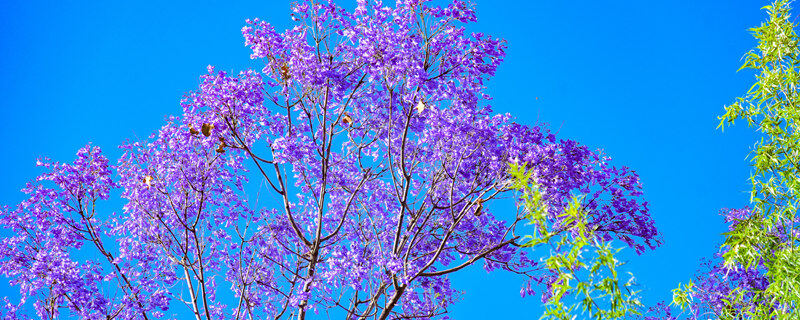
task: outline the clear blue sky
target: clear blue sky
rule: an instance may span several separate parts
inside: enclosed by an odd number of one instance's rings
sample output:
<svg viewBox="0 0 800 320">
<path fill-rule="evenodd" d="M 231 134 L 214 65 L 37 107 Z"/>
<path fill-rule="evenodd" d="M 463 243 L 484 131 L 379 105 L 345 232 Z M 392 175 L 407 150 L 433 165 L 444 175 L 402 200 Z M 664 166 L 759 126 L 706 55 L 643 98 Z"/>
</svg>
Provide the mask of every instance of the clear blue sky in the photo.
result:
<svg viewBox="0 0 800 320">
<path fill-rule="evenodd" d="M 601 148 L 618 163 L 639 171 L 652 212 L 666 244 L 643 256 L 627 255 L 629 270 L 636 274 L 647 304 L 671 298 L 669 290 L 692 276 L 701 258 L 717 251 L 723 226 L 717 210 L 724 207 L 739 207 L 747 204 L 749 169 L 745 158 L 755 138 L 744 125 L 724 132 L 715 130 L 722 107 L 749 88 L 753 74 L 737 71 L 744 53 L 755 44 L 747 29 L 760 23 L 766 1 L 723 0 L 663 1 L 497 1 L 477 0 L 479 22 L 470 28 L 509 40 L 508 58 L 490 85 L 496 111 L 513 113 L 523 123 L 547 122 L 563 136 L 595 148 Z M 181 112 L 178 103 L 183 93 L 195 89 L 208 63 L 230 72 L 257 65 L 250 61 L 239 30 L 246 18 L 261 17 L 280 27 L 287 27 L 289 0 L 232 1 L 62 1 L 4 0 L 0 6 L 0 117 L 3 123 L 0 127 L 0 204 L 14 204 L 23 198 L 19 189 L 39 171 L 33 166 L 37 156 L 45 155 L 57 160 L 72 160 L 76 150 L 90 140 L 116 158 L 116 146 L 126 138 L 146 136 L 162 125 L 164 116 Z M 519 299 L 519 279 L 494 273 L 489 278 L 477 267 L 453 280 L 467 292 L 462 302 L 451 309 L 453 319 L 482 319 L 494 317 L 538 318 L 539 298 Z M 10 290 L 2 279 L 0 297 Z M 348 5 L 355 0 L 339 0 Z"/>
</svg>

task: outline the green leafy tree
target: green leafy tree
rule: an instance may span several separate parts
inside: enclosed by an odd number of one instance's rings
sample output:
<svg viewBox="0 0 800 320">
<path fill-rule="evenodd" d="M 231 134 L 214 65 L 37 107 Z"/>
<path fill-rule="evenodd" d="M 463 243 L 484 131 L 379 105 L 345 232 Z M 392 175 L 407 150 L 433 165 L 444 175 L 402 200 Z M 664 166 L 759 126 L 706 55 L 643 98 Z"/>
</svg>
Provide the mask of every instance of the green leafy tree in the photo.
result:
<svg viewBox="0 0 800 320">
<path fill-rule="evenodd" d="M 798 93 L 800 82 L 800 53 L 798 36 L 795 31 L 796 24 L 791 16 L 791 0 L 778 0 L 764 7 L 769 18 L 758 27 L 750 29 L 758 42 L 757 47 L 746 54 L 745 61 L 740 70 L 753 70 L 756 75 L 756 81 L 747 93 L 725 108 L 725 114 L 719 117 L 721 128 L 743 120 L 761 136 L 753 148 L 751 159 L 753 169 L 752 174 L 751 207 L 726 211 L 726 220 L 729 224 L 729 231 L 725 233 L 718 263 L 707 263 L 708 272 L 699 275 L 695 281 L 673 290 L 673 305 L 678 306 L 689 319 L 800 319 L 800 313 L 797 309 L 800 298 L 800 252 L 797 247 L 799 238 L 797 209 L 800 202 L 800 97 Z M 676 319 L 667 310 L 662 318 Z"/>
<path fill-rule="evenodd" d="M 545 309 L 542 319 L 573 319 L 579 314 L 595 319 L 619 319 L 628 315 L 637 314 L 641 304 L 638 298 L 633 276 L 629 274 L 629 280 L 623 283 L 619 276 L 619 270 L 623 263 L 616 256 L 621 249 L 612 246 L 612 241 L 602 237 L 598 226 L 592 223 L 584 208 L 585 204 L 582 197 L 574 197 L 562 212 L 554 214 L 548 211 L 543 194 L 534 177 L 533 171 L 527 170 L 523 166 L 512 164 L 510 171 L 513 181 L 512 187 L 521 193 L 519 205 L 532 227 L 531 235 L 527 236 L 523 246 L 548 249 L 550 253 L 542 258 L 545 265 L 550 274 L 545 280 L 547 289 L 543 296 Z"/>
<path fill-rule="evenodd" d="M 800 202 L 800 97 L 798 93 L 800 82 L 800 55 L 799 40 L 795 30 L 796 25 L 790 14 L 790 0 L 779 0 L 766 7 L 769 19 L 758 27 L 751 29 L 758 42 L 757 48 L 749 52 L 741 69 L 751 69 L 757 73 L 755 83 L 745 95 L 726 108 L 726 113 L 721 117 L 720 128 L 742 119 L 759 132 L 761 136 L 754 149 L 752 159 L 753 170 L 751 200 L 753 207 L 748 216 L 736 219 L 734 229 L 725 234 L 723 259 L 726 266 L 754 269 L 763 264 L 769 284 L 758 292 L 734 292 L 727 299 L 736 305 L 748 296 L 758 299 L 736 315 L 743 316 L 790 318 L 796 319 L 800 314 L 797 308 L 800 297 L 800 254 L 798 250 L 797 209 Z"/>
</svg>

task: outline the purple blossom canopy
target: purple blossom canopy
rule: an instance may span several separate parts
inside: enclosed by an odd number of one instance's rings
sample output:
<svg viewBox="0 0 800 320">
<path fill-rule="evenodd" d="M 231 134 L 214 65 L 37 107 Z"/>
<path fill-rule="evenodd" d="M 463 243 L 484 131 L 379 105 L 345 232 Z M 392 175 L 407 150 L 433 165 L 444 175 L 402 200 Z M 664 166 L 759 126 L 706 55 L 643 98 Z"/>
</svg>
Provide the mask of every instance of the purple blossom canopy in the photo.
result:
<svg viewBox="0 0 800 320">
<path fill-rule="evenodd" d="M 511 115 L 492 113 L 485 85 L 504 59 L 505 41 L 484 34 L 466 32 L 466 25 L 477 20 L 472 5 L 458 0 L 443 8 L 418 0 L 399 1 L 393 6 L 360 0 L 352 13 L 328 1 L 302 1 L 293 6 L 295 26 L 281 33 L 259 18 L 248 21 L 242 32 L 254 58 L 264 62 L 263 70 L 231 74 L 209 67 L 197 91 L 188 94 L 181 102 L 183 111 L 146 140 L 126 143 L 114 171 L 98 147 L 85 146 L 72 164 L 43 162 L 46 172 L 23 190 L 30 199 L 1 213 L 0 222 L 16 234 L 0 244 L 0 269 L 21 291 L 24 300 L 31 298 L 39 318 L 66 312 L 86 319 L 168 317 L 175 309 L 188 310 L 196 319 L 305 317 L 308 312 L 335 314 L 347 319 L 443 318 L 460 293 L 451 284 L 447 275 L 479 262 L 488 271 L 499 269 L 520 274 L 523 281 L 546 281 L 547 274 L 522 245 L 526 220 L 524 212 L 496 212 L 495 200 L 516 196 L 509 186 L 508 163 L 522 164 L 532 172 L 554 222 L 573 196 L 584 195 L 581 206 L 588 214 L 590 227 L 603 240 L 619 239 L 639 253 L 658 245 L 660 238 L 649 215 L 636 172 L 612 166 L 608 157 L 570 140 L 559 139 L 543 125 L 527 126 L 515 123 Z M 113 215 L 97 203 L 120 191 L 125 207 Z M 10 302 L 6 317 L 14 318 L 16 305 Z"/>
</svg>

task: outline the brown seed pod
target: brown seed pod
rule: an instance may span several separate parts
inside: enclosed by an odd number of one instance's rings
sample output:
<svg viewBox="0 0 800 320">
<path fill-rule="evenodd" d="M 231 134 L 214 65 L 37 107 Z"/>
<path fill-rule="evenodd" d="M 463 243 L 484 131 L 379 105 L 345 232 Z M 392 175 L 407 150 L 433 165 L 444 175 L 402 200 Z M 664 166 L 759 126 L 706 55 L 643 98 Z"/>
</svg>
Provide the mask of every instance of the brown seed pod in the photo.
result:
<svg viewBox="0 0 800 320">
<path fill-rule="evenodd" d="M 211 124 L 204 123 L 201 128 L 201 130 L 204 136 L 209 137 L 211 134 L 211 130 L 213 130 L 214 126 L 215 125 Z"/>
<path fill-rule="evenodd" d="M 221 143 L 217 149 L 216 150 L 217 153 L 224 153 L 225 151 L 225 143 Z"/>
<path fill-rule="evenodd" d="M 281 72 L 281 75 L 284 80 L 287 80 L 291 78 L 291 76 L 289 68 L 287 64 L 285 62 L 280 68 Z"/>
<path fill-rule="evenodd" d="M 474 213 L 475 216 L 480 216 L 482 213 L 482 209 L 483 207 L 482 202 L 483 204 L 483 200 L 478 200 L 476 204 L 477 206 L 477 207 Z"/>
<path fill-rule="evenodd" d="M 199 131 L 194 128 L 193 127 L 190 123 L 189 126 L 188 124 L 190 134 L 195 135 L 199 134 Z"/>
<path fill-rule="evenodd" d="M 351 125 L 353 123 L 353 119 L 349 114 L 345 113 L 342 119 L 343 124 L 347 125 Z"/>
</svg>

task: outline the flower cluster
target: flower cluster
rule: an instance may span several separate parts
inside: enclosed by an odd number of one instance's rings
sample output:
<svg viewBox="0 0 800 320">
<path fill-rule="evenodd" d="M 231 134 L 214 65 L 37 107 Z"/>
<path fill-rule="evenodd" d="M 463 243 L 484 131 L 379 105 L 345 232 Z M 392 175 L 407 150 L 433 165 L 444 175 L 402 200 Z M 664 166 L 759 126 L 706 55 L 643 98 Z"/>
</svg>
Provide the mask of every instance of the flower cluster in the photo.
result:
<svg viewBox="0 0 800 320">
<path fill-rule="evenodd" d="M 159 294 L 146 288 L 132 286 L 131 279 L 135 269 L 122 269 L 115 257 L 102 243 L 111 226 L 99 219 L 97 202 L 108 198 L 111 191 L 118 186 L 111 180 L 112 170 L 99 148 L 88 145 L 78 151 L 76 160 L 72 163 L 56 163 L 45 159 L 36 162 L 47 171 L 21 190 L 29 197 L 14 208 L 5 208 L 0 216 L 0 224 L 15 235 L 3 239 L 0 249 L 0 269 L 5 277 L 10 278 L 12 285 L 19 287 L 22 299 L 20 305 L 31 299 L 37 316 L 43 319 L 57 318 L 64 308 L 84 319 L 106 319 L 107 315 L 114 314 L 135 317 L 144 313 L 166 309 L 166 301 L 159 301 Z M 104 283 L 112 281 L 120 285 L 118 290 L 108 290 Z M 6 318 L 13 318 L 17 307 L 9 309 Z M 87 253 L 100 259 L 84 259 Z M 110 267 L 100 266 L 103 260 L 109 263 Z"/>
</svg>

